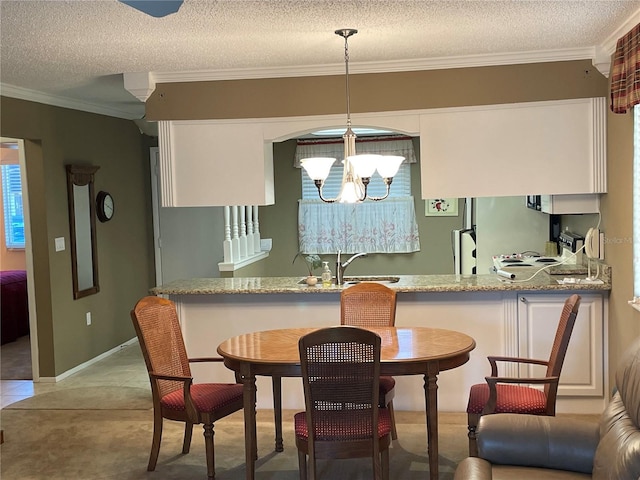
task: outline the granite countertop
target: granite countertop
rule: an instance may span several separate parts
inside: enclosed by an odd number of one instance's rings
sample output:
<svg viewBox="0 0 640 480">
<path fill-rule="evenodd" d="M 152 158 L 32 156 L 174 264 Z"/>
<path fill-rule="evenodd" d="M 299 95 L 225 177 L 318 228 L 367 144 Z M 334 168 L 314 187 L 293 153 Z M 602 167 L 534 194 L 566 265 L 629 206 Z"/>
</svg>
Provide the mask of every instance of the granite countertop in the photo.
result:
<svg viewBox="0 0 640 480">
<path fill-rule="evenodd" d="M 550 275 L 545 270 L 530 278 L 533 272 L 529 269 L 510 269 L 517 277 L 513 280 L 489 274 L 481 275 L 399 275 L 397 283 L 384 283 L 398 292 L 481 292 L 510 291 L 571 291 L 580 290 L 611 291 L 610 267 L 601 268 L 600 279 L 603 283 L 586 283 L 585 279 L 586 275 L 570 275 L 576 279 L 576 283 L 558 283 L 565 277 L 557 275 Z M 277 293 L 312 294 L 337 293 L 351 285 L 337 286 L 323 287 L 320 281 L 314 286 L 308 286 L 301 282 L 305 277 L 237 277 L 233 278 L 196 278 L 177 280 L 152 289 L 150 293 L 158 295 L 241 294 L 273 294 Z M 367 276 L 353 277 L 365 281 Z"/>
</svg>

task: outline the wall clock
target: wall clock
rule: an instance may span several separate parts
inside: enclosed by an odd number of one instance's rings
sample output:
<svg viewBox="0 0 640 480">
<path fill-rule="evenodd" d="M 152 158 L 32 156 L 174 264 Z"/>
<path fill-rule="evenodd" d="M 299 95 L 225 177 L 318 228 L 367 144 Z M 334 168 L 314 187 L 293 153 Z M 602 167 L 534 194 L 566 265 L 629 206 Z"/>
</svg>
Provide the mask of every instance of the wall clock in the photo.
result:
<svg viewBox="0 0 640 480">
<path fill-rule="evenodd" d="M 112 219 L 114 212 L 114 202 L 113 197 L 109 193 L 104 191 L 100 191 L 97 195 L 96 200 L 96 212 L 98 219 L 102 222 L 106 222 Z"/>
<path fill-rule="evenodd" d="M 458 216 L 458 198 L 437 198 L 435 199 L 427 199 L 425 209 L 425 216 Z"/>
</svg>

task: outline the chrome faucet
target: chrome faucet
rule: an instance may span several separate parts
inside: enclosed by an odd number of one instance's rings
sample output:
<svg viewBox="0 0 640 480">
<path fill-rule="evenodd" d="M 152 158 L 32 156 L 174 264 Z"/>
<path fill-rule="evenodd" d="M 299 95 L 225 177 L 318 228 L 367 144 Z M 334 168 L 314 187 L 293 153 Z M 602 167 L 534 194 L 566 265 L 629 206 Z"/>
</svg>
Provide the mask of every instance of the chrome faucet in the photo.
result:
<svg viewBox="0 0 640 480">
<path fill-rule="evenodd" d="M 354 260 L 359 257 L 367 256 L 367 253 L 358 253 L 351 256 L 348 260 L 343 263 L 341 261 L 341 250 L 338 250 L 337 254 L 336 269 L 336 284 L 341 286 L 344 282 L 344 274 L 346 269 L 350 264 Z"/>
</svg>

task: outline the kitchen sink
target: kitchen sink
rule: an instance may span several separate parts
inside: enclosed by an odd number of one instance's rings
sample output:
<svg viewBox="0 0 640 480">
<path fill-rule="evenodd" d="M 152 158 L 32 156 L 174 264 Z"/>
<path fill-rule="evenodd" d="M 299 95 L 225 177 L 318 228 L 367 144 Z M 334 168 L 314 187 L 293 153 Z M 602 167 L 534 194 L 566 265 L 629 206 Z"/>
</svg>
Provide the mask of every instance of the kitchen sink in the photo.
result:
<svg viewBox="0 0 640 480">
<path fill-rule="evenodd" d="M 397 276 L 349 276 L 344 278 L 344 285 L 353 285 L 359 283 L 365 282 L 369 282 L 385 284 L 391 284 L 396 283 L 401 279 Z M 297 284 L 306 284 L 306 278 L 302 278 Z M 334 276 L 332 281 L 335 286 L 336 280 Z M 318 285 L 322 286 L 321 285 L 321 279 L 318 279 Z"/>
<path fill-rule="evenodd" d="M 351 285 L 364 282 L 369 282 L 385 284 L 390 284 L 397 283 L 400 278 L 396 276 L 357 276 L 353 277 L 344 277 L 344 285 Z"/>
</svg>

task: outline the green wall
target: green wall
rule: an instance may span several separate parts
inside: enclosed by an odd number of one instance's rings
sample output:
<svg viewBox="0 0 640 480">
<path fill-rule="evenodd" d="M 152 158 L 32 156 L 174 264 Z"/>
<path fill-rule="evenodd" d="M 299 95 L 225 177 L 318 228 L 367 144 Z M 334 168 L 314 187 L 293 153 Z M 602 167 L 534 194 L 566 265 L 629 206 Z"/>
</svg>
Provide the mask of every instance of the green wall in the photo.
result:
<svg viewBox="0 0 640 480">
<path fill-rule="evenodd" d="M 55 377 L 135 337 L 129 313 L 136 301 L 154 285 L 150 176 L 148 154 L 151 139 L 143 136 L 132 121 L 83 112 L 0 96 L 0 134 L 5 137 L 25 139 L 29 209 L 33 244 L 34 273 L 40 377 Z M 95 177 L 95 191 L 108 190 L 115 199 L 116 213 L 110 222 L 97 224 L 98 263 L 100 292 L 77 300 L 73 300 L 65 164 L 94 164 L 100 167 Z M 67 249 L 55 253 L 54 241 L 56 237 L 64 237 Z M 86 312 L 92 312 L 92 326 L 86 326 Z"/>
</svg>

